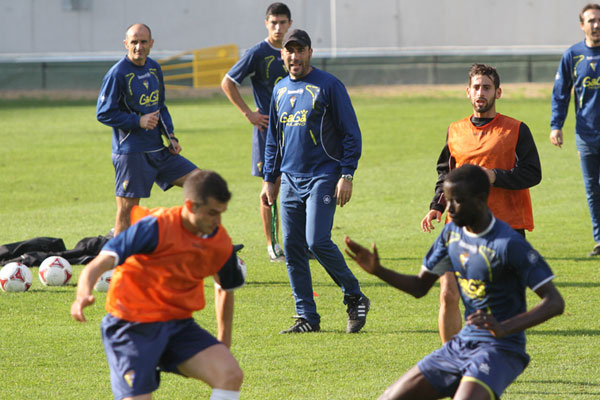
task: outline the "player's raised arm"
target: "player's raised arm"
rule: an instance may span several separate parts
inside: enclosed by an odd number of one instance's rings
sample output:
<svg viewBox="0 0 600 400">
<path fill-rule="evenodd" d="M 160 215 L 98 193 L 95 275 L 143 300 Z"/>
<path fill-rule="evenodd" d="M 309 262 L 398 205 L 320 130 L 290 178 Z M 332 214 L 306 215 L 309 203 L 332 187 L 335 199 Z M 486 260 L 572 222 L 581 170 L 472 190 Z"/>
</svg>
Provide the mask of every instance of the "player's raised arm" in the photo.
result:
<svg viewBox="0 0 600 400">
<path fill-rule="evenodd" d="M 95 300 L 92 294 L 92 289 L 97 280 L 104 272 L 114 268 L 115 257 L 108 253 L 103 252 L 93 259 L 82 271 L 79 277 L 76 294 L 76 298 L 71 307 L 71 316 L 78 321 L 82 322 L 86 321 L 83 311 L 84 308 L 94 303 Z"/>
<path fill-rule="evenodd" d="M 373 253 L 367 249 L 346 236 L 345 241 L 347 247 L 345 251 L 357 264 L 367 272 L 376 276 L 390 285 L 415 297 L 419 298 L 427 294 L 430 289 L 438 278 L 436 274 L 430 273 L 423 270 L 417 275 L 409 275 L 401 274 L 386 268 L 381 265 L 379 259 L 378 252 L 374 243 L 372 247 Z"/>
</svg>

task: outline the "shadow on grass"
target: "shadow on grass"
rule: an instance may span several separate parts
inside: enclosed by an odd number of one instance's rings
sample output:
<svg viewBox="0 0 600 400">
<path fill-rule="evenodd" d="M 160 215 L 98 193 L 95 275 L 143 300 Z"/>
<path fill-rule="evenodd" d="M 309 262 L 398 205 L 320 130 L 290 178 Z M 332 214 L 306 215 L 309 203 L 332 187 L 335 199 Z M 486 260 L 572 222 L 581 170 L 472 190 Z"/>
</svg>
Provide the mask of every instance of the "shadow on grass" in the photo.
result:
<svg viewBox="0 0 600 400">
<path fill-rule="evenodd" d="M 550 384 L 573 385 L 580 386 L 595 387 L 600 388 L 600 383 L 592 383 L 588 381 L 574 382 L 576 381 L 562 380 L 558 379 L 552 380 L 523 380 L 519 379 L 516 383 L 522 383 L 545 384 Z"/>
<path fill-rule="evenodd" d="M 577 381 L 557 380 L 522 380 L 520 379 L 511 386 L 510 394 L 531 395 L 544 395 L 555 396 L 568 394 L 570 399 L 580 396 L 598 395 L 600 394 L 600 384 L 583 381 L 575 382 Z M 576 387 L 578 388 L 583 387 L 590 390 L 581 391 L 579 390 L 576 391 L 571 389 L 567 392 L 558 390 L 554 391 L 546 390 L 542 391 L 538 390 L 514 390 L 521 385 L 532 385 L 530 384 L 553 385 L 563 385 L 571 387 Z M 598 388 L 599 390 L 593 390 Z"/>
<path fill-rule="evenodd" d="M 75 287 L 75 285 L 71 286 L 72 285 L 64 285 L 66 286 L 47 288 L 41 288 L 31 289 L 27 292 L 36 294 L 61 293 L 73 293 L 73 287 Z M 71 288 L 69 289 L 70 286 Z"/>
</svg>

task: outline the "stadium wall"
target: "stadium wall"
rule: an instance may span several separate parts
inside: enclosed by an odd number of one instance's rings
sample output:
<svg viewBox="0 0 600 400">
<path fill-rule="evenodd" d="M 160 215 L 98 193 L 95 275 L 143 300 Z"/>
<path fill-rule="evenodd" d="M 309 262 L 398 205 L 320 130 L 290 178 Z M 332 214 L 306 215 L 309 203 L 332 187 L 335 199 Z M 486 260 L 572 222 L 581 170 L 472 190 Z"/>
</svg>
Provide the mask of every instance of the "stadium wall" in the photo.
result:
<svg viewBox="0 0 600 400">
<path fill-rule="evenodd" d="M 498 66 L 505 81 L 551 81 L 561 53 L 570 45 L 584 38 L 578 24 L 578 12 L 589 0 L 460 0 L 448 1 L 378 0 L 374 2 L 355 0 L 284 0 L 291 8 L 294 27 L 306 29 L 312 36 L 316 65 L 337 74 L 347 85 L 366 84 L 449 83 L 464 82 L 464 72 L 472 62 L 489 62 Z M 157 59 L 190 49 L 234 43 L 243 51 L 265 37 L 264 12 L 271 0 L 172 0 L 165 11 L 165 0 L 0 0 L 0 34 L 5 40 L 0 41 L 0 89 L 97 89 L 106 70 L 124 54 L 123 39 L 125 28 L 132 23 L 142 21 L 151 26 L 156 40 L 152 55 Z"/>
</svg>

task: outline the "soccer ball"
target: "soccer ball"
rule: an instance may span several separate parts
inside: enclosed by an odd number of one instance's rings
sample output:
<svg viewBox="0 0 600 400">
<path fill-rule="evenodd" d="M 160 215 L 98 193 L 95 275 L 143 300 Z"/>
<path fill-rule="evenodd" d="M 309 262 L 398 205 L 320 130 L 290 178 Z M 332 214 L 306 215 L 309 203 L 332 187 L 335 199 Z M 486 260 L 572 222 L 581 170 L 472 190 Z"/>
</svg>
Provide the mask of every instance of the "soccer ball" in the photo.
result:
<svg viewBox="0 0 600 400">
<path fill-rule="evenodd" d="M 68 283 L 72 276 L 72 268 L 69 262 L 65 259 L 59 256 L 52 256 L 45 259 L 40 265 L 38 274 L 41 282 L 45 286 L 62 286 Z"/>
<path fill-rule="evenodd" d="M 25 265 L 19 262 L 12 262 L 5 265 L 0 271 L 0 286 L 3 291 L 10 292 L 23 292 L 28 290 L 32 283 L 32 274 L 29 268 Z"/>
<path fill-rule="evenodd" d="M 112 277 L 114 269 L 112 269 L 103 273 L 98 280 L 94 286 L 94 290 L 101 292 L 107 292 L 109 288 L 110 281 Z"/>
</svg>

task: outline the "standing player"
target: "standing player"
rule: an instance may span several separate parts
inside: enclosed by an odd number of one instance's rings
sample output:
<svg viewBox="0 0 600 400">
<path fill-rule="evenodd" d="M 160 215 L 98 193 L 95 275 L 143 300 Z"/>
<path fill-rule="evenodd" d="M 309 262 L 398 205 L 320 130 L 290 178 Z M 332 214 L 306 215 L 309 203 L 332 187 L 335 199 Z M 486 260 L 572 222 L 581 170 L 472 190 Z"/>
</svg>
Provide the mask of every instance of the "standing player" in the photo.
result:
<svg viewBox="0 0 600 400">
<path fill-rule="evenodd" d="M 525 349 L 526 338 L 524 331 L 562 313 L 564 309 L 564 301 L 552 281 L 554 275 L 545 261 L 520 234 L 491 213 L 487 205 L 490 188 L 488 175 L 479 167 L 467 164 L 449 173 L 444 181 L 443 188 L 452 222 L 447 223 L 424 259 L 419 275 L 404 275 L 381 266 L 376 248 L 373 243 L 373 253 L 346 237 L 347 253 L 365 270 L 398 289 L 419 298 L 427 293 L 439 276 L 449 271 L 455 276 L 465 308 L 465 327 L 438 350 L 428 355 L 386 390 L 380 399 L 436 399 L 449 396 L 455 399 L 483 400 L 499 398 L 508 385 L 520 375 L 530 361 Z M 531 288 L 542 300 L 527 311 L 526 287 Z"/>
<path fill-rule="evenodd" d="M 304 30 L 293 30 L 286 33 L 281 53 L 290 75 L 275 85 L 271 102 L 265 156 L 265 185 L 261 194 L 264 204 L 274 204 L 277 195 L 276 180 L 281 175 L 281 217 L 288 274 L 295 301 L 297 320 L 294 326 L 280 333 L 320 331 L 320 319 L 313 297 L 312 283 L 306 246 L 312 252 L 343 292 L 348 315 L 346 331 L 350 333 L 358 332 L 365 324 L 371 301 L 361 292 L 358 281 L 348 267 L 341 252 L 331 239 L 331 235 L 336 205 L 342 207 L 351 199 L 353 175 L 361 154 L 361 134 L 352 104 L 343 84 L 332 75 L 311 66 L 312 51 L 310 38 Z"/>
<path fill-rule="evenodd" d="M 266 134 L 268 123 L 269 106 L 274 85 L 287 74 L 281 55 L 282 40 L 292 23 L 290 10 L 284 3 L 274 3 L 267 7 L 265 25 L 268 32 L 268 37 L 247 51 L 244 55 L 232 68 L 222 80 L 221 87 L 228 98 L 248 120 L 253 126 L 252 151 L 252 175 L 263 178 L 264 155 Z M 273 216 L 271 207 L 260 202 L 260 212 L 267 244 L 267 250 L 271 261 L 285 261 L 284 255 L 279 244 L 271 234 L 272 231 L 277 232 L 277 226 L 271 227 L 272 220 L 277 220 L 278 216 Z M 256 108 L 253 112 L 241 96 L 238 87 L 242 82 L 250 74 Z M 277 189 L 280 181 L 276 181 Z"/>
<path fill-rule="evenodd" d="M 238 400 L 242 379 L 242 372 L 230 351 L 234 300 L 232 289 L 244 284 L 244 272 L 233 250 L 232 242 L 221 222 L 221 214 L 226 211 L 231 195 L 224 180 L 213 171 L 196 171 L 184 182 L 185 205 L 167 209 L 163 208 L 150 211 L 139 207 L 133 208 L 132 219 L 139 221 L 107 243 L 99 255 L 82 270 L 77 287 L 77 296 L 71 308 L 71 316 L 84 323 L 83 309 L 93 303 L 92 287 L 102 273 L 116 267 L 110 285 L 106 300 L 107 313 L 102 322 L 102 336 L 110 370 L 112 390 L 116 399 L 150 399 L 152 392 L 159 387 L 159 371 L 172 372 L 204 381 L 213 388 L 211 400 Z M 215 282 L 215 302 L 218 331 L 218 340 L 195 323 L 192 313 L 205 307 L 203 278 L 213 275 Z"/>
<path fill-rule="evenodd" d="M 434 228 L 432 222 L 435 218 L 439 223 L 447 203 L 443 193 L 443 181 L 450 170 L 464 164 L 477 164 L 487 173 L 492 185 L 489 198 L 489 206 L 493 213 L 524 236 L 526 230 L 531 231 L 534 227 L 529 188 L 541 182 L 541 166 L 536 146 L 529 128 L 526 124 L 496 112 L 495 101 L 501 97 L 500 78 L 495 68 L 482 64 L 474 64 L 469 71 L 469 85 L 467 89 L 467 96 L 473 105 L 473 115 L 451 124 L 448 130 L 446 143 L 437 162 L 438 180 L 436 184 L 434 198 L 430 205 L 430 210 L 422 220 L 421 225 L 423 231 L 429 232 Z M 440 279 L 441 290 L 440 297 L 439 329 L 442 342 L 446 342 L 460 330 L 462 324 L 460 315 L 458 289 L 451 274 L 447 274 Z"/>
<path fill-rule="evenodd" d="M 591 215 L 593 234 L 595 245 L 589 256 L 600 256 L 600 250 L 600 71 L 598 67 L 600 61 L 600 4 L 587 4 L 579 14 L 580 26 L 585 35 L 585 40 L 570 47 L 563 55 L 556 75 L 552 97 L 552 108 L 550 142 L 561 149 L 563 142 L 562 128 L 566 118 L 572 89 L 574 88 L 576 122 L 575 135 L 575 142 L 579 156 L 589 210 Z"/>
<path fill-rule="evenodd" d="M 162 71 L 158 63 L 148 57 L 154 41 L 149 27 L 144 24 L 134 24 L 127 29 L 124 43 L 128 54 L 111 68 L 104 78 L 97 104 L 97 120 L 113 128 L 112 147 L 112 158 L 115 171 L 115 184 L 117 211 L 114 232 L 115 236 L 128 227 L 130 211 L 143 198 L 149 197 L 154 181 L 165 191 L 174 185 L 181 186 L 188 175 L 197 168 L 194 164 L 180 155 L 181 148 L 173 133 L 173 126 L 170 114 L 165 104 L 165 92 Z M 164 146 L 159 126 L 163 124 L 171 138 L 169 148 Z"/>
</svg>

